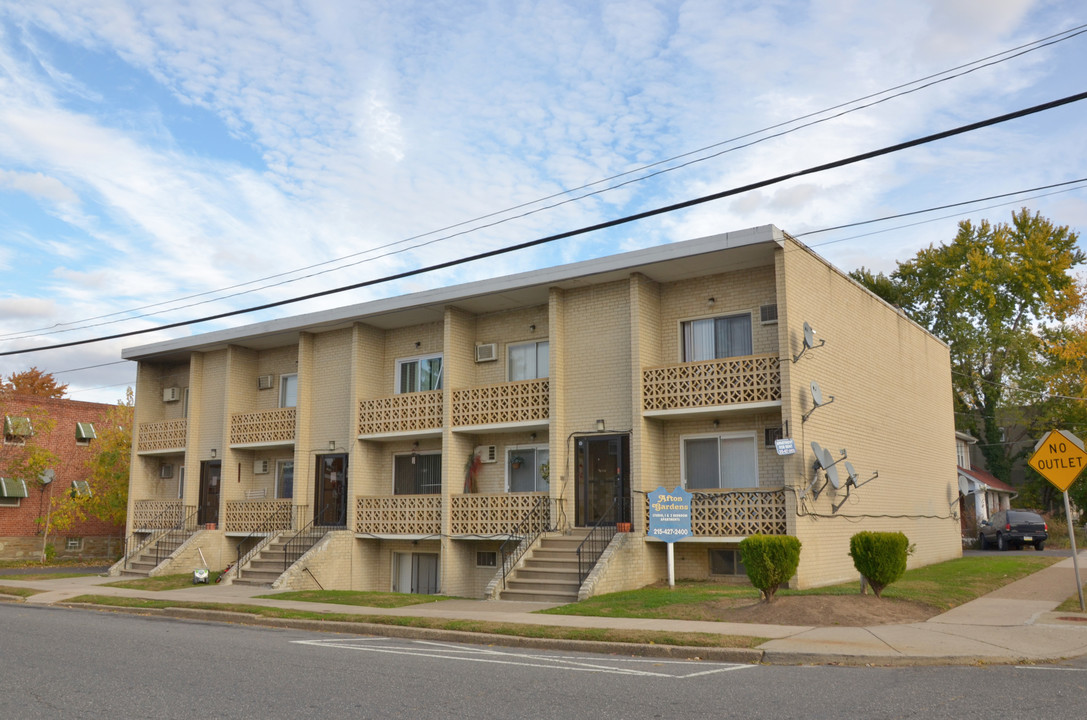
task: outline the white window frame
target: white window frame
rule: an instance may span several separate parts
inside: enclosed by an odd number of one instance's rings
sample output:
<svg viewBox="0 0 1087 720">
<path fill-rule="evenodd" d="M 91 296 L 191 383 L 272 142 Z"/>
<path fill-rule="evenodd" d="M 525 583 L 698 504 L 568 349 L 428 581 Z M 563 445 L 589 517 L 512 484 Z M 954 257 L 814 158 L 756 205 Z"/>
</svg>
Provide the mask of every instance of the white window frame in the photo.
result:
<svg viewBox="0 0 1087 720">
<path fill-rule="evenodd" d="M 476 550 L 476 568 L 483 568 L 493 570 L 498 567 L 498 552 L 494 550 Z M 494 562 L 487 564 L 480 564 L 480 555 L 487 554 L 494 558 Z"/>
<path fill-rule="evenodd" d="M 687 357 L 686 339 L 688 326 L 694 322 L 733 318 L 746 316 L 748 319 L 749 341 L 751 353 L 754 353 L 754 322 L 752 310 L 738 310 L 737 311 L 684 319 L 679 321 L 679 356 L 682 362 L 698 362 L 698 360 L 692 360 Z M 729 357 L 744 357 L 748 355 L 728 355 L 721 358 L 706 358 L 702 360 L 721 359 Z"/>
<path fill-rule="evenodd" d="M 297 407 L 298 385 L 298 373 L 286 373 L 279 376 L 279 407 L 283 408 L 288 407 Z M 292 404 L 287 404 L 288 396 L 288 383 L 293 381 L 294 401 Z"/>
<path fill-rule="evenodd" d="M 549 378 L 549 365 L 550 357 L 549 340 L 545 340 L 510 343 L 506 345 L 506 371 L 507 381 L 529 380 L 545 378 Z M 529 377 L 517 378 L 513 378 L 512 365 L 512 355 L 511 350 L 529 346 L 533 346 L 535 350 L 533 357 L 533 361 L 535 366 L 535 374 Z M 539 368 L 539 359 L 540 345 L 546 345 L 548 348 L 548 360 L 547 367 Z"/>
<path fill-rule="evenodd" d="M 412 392 L 421 392 L 418 388 L 412 389 L 405 392 L 401 390 L 401 386 L 402 370 L 404 366 L 413 363 L 420 363 L 425 360 L 432 360 L 436 359 L 441 361 L 441 367 L 438 374 L 438 387 L 432 389 L 437 390 L 443 388 L 444 378 L 444 360 L 443 353 L 439 352 L 397 359 L 394 376 L 394 394 L 406 394 Z M 419 375 L 417 372 L 416 379 L 418 381 Z"/>
<path fill-rule="evenodd" d="M 504 447 L 505 469 L 505 492 L 514 492 L 511 488 L 511 457 L 521 451 L 525 451 L 532 450 L 534 457 L 538 457 L 540 451 L 549 451 L 549 445 L 545 444 L 527 444 L 523 445 L 512 445 Z M 549 481 L 546 488 L 541 490 L 539 487 L 542 480 L 539 475 L 539 466 L 536 464 L 535 469 L 534 485 L 537 489 L 530 491 L 516 491 L 519 492 L 548 492 L 550 488 Z"/>
<path fill-rule="evenodd" d="M 698 488 L 694 490 L 704 490 L 708 489 L 729 490 L 744 488 L 754 488 L 759 486 L 759 445 L 757 433 L 745 431 L 740 432 L 730 432 L 684 435 L 680 437 L 680 463 L 682 483 L 685 490 L 692 491 L 688 484 L 686 443 L 691 440 L 718 439 L 718 452 L 720 452 L 720 440 L 728 440 L 747 439 L 751 441 L 754 461 L 754 473 L 753 484 L 722 487 L 721 482 L 720 471 L 718 471 L 718 485 L 714 488 Z"/>
<path fill-rule="evenodd" d="M 292 481 L 291 479 L 292 491 L 291 499 L 293 498 L 294 478 L 294 458 L 288 459 L 276 459 L 275 464 L 274 493 L 274 497 L 278 499 L 287 499 L 286 496 L 281 496 L 280 494 L 282 473 L 287 463 L 291 463 Z"/>
<path fill-rule="evenodd" d="M 10 507 L 15 508 L 20 507 L 22 498 L 0 498 L 0 508 L 6 507 Z"/>
<path fill-rule="evenodd" d="M 78 552 L 82 552 L 84 548 L 84 539 L 81 537 L 66 537 L 65 542 L 65 551 L 70 552 L 74 551 Z"/>
</svg>

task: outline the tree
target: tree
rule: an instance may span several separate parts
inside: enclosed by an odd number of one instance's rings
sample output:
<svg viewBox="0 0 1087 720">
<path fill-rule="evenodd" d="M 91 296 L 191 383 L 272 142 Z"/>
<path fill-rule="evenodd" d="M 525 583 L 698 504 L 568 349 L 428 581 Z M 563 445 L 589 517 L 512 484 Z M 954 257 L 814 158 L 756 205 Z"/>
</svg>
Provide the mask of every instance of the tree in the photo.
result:
<svg viewBox="0 0 1087 720">
<path fill-rule="evenodd" d="M 92 455 L 88 462 L 90 495 L 61 495 L 52 499 L 53 513 L 51 524 L 58 530 L 66 530 L 75 522 L 84 520 L 89 515 L 112 524 L 123 525 L 127 515 L 129 475 L 132 429 L 134 414 L 134 396 L 132 388 L 127 388 L 125 398 L 109 409 L 95 440 Z"/>
<path fill-rule="evenodd" d="M 64 398 L 69 384 L 59 384 L 53 374 L 41 371 L 36 367 L 32 367 L 24 372 L 12 372 L 4 382 L 0 383 L 2 391 L 47 398 Z"/>
<path fill-rule="evenodd" d="M 1001 440 L 1001 424 L 1007 424 L 1023 406 L 1033 403 L 1044 386 L 1048 369 L 1046 335 L 1069 319 L 1083 305 L 1083 294 L 1070 272 L 1087 258 L 1076 246 L 1077 234 L 1025 209 L 1012 213 L 1011 224 L 961 221 L 956 238 L 949 244 L 922 250 L 910 261 L 902 262 L 890 276 L 874 275 L 864 267 L 850 275 L 903 310 L 912 318 L 949 344 L 957 427 L 976 436 L 990 472 L 1007 483 L 1015 456 Z"/>
</svg>

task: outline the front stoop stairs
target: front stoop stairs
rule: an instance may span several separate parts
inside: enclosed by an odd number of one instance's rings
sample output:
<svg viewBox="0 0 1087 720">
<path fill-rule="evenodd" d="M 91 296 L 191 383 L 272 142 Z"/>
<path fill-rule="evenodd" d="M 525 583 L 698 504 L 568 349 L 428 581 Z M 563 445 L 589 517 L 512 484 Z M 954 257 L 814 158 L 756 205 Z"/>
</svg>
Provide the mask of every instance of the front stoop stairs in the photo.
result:
<svg viewBox="0 0 1087 720">
<path fill-rule="evenodd" d="M 541 537 L 540 541 L 526 556 L 522 563 L 507 576 L 505 589 L 498 594 L 501 600 L 560 603 L 577 602 L 580 584 L 577 549 L 589 533 L 589 529 L 575 528 L 568 534 L 550 533 Z"/>
</svg>

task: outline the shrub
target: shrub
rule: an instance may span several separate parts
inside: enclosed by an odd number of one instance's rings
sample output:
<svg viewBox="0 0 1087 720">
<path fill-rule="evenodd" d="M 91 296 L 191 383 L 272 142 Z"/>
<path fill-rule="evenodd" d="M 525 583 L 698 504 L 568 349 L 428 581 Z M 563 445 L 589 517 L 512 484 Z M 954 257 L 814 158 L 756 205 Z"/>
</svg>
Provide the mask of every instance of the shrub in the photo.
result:
<svg viewBox="0 0 1087 720">
<path fill-rule="evenodd" d="M 765 602 L 772 602 L 778 588 L 789 580 L 796 572 L 799 562 L 801 543 L 795 536 L 752 535 L 739 543 L 740 554 L 750 581 L 760 592 Z"/>
<path fill-rule="evenodd" d="M 855 567 L 871 587 L 877 597 L 881 597 L 883 589 L 900 578 L 906 570 L 907 559 L 914 549 L 906 535 L 900 532 L 883 532 L 863 531 L 852 536 L 850 543 L 850 553 Z"/>
</svg>

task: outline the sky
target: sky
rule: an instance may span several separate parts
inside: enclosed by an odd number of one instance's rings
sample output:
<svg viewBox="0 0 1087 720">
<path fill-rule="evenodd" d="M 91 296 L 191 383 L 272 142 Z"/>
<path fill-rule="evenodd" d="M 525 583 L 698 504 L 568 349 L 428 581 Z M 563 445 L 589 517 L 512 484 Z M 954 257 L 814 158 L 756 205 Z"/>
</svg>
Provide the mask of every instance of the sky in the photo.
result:
<svg viewBox="0 0 1087 720">
<path fill-rule="evenodd" d="M 1081 3 L 1016 0 L 813 1 L 623 0 L 618 2 L 342 0 L 251 2 L 3 0 L 0 17 L 0 354 L 0 376 L 34 367 L 54 373 L 77 401 L 116 402 L 135 378 L 135 364 L 121 360 L 121 348 L 771 223 L 796 236 L 845 272 L 863 266 L 887 273 L 926 246 L 951 241 L 961 220 L 1005 222 L 1023 206 L 1079 233 L 1087 229 L 1087 182 L 1030 191 L 1087 177 L 1086 100 L 932 143 L 613 228 L 411 278 L 229 318 L 158 331 L 161 326 L 370 280 L 721 192 L 1087 91 L 1087 13 Z M 1004 194 L 1004 198 L 837 230 L 815 231 Z M 139 330 L 147 334 L 49 350 L 36 348 Z"/>
</svg>

